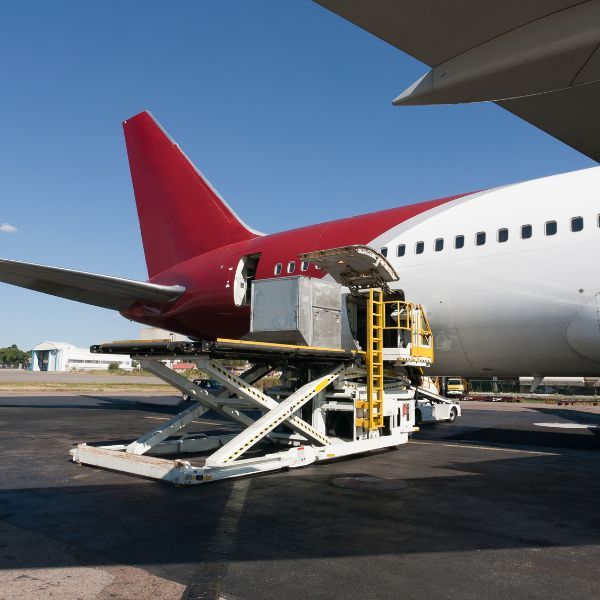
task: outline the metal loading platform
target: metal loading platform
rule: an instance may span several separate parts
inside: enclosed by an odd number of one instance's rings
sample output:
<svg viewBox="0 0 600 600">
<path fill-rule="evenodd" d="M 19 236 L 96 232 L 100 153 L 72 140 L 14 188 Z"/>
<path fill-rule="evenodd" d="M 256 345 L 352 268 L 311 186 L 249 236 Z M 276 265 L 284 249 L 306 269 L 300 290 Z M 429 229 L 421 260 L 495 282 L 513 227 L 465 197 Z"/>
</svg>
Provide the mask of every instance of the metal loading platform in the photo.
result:
<svg viewBox="0 0 600 600">
<path fill-rule="evenodd" d="M 79 444 L 70 452 L 75 462 L 183 485 L 200 483 L 282 469 L 299 467 L 406 443 L 415 428 L 414 373 L 433 361 L 433 339 L 422 307 L 393 298 L 389 301 L 383 289 L 370 288 L 361 294 L 366 307 L 366 348 L 362 350 L 243 340 L 218 339 L 210 342 L 128 341 L 93 346 L 91 351 L 129 355 L 145 369 L 187 395 L 193 402 L 179 414 L 130 443 L 105 446 Z M 183 434 L 183 429 L 209 410 L 238 425 L 241 430 L 218 435 Z M 221 386 L 213 395 L 162 363 L 178 359 L 194 362 L 199 370 Z M 222 359 L 245 359 L 250 365 L 240 376 L 224 365 Z M 279 385 L 264 392 L 259 385 L 262 379 L 274 372 L 279 373 Z"/>
</svg>

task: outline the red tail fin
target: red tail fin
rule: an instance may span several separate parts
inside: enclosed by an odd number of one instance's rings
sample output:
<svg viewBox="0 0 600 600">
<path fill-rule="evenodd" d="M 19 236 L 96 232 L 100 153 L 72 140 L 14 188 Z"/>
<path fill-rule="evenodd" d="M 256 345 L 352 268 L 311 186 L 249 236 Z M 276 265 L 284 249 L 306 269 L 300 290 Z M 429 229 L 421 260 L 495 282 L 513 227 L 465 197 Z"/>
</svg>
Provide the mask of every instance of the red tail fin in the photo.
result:
<svg viewBox="0 0 600 600">
<path fill-rule="evenodd" d="M 256 233 L 247 228 L 148 112 L 143 112 L 123 122 L 123 126 L 147 265 L 150 277 L 178 263 L 215 248 L 256 237 Z"/>
</svg>

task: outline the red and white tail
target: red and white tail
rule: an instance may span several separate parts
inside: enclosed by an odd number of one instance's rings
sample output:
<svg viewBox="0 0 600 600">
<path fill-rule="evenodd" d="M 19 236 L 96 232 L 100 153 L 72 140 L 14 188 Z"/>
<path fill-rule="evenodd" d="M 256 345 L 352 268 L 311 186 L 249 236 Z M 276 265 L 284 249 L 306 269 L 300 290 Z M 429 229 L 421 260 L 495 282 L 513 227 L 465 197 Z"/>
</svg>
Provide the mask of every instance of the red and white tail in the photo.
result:
<svg viewBox="0 0 600 600">
<path fill-rule="evenodd" d="M 123 124 L 128 155 L 148 272 L 151 277 L 176 264 L 216 248 L 258 236 L 243 223 L 180 149 L 148 112 L 143 112 L 127 120 Z"/>
</svg>

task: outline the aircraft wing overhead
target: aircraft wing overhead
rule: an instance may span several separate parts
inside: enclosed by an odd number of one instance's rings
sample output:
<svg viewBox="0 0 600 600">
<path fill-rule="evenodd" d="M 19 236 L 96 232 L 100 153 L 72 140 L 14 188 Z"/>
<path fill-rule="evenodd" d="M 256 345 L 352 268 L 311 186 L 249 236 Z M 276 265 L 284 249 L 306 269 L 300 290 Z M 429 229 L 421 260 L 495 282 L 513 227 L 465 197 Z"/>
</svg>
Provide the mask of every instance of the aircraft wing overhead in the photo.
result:
<svg viewBox="0 0 600 600">
<path fill-rule="evenodd" d="M 395 105 L 448 104 L 481 101 L 493 101 L 595 160 L 600 160 L 600 115 L 597 109 L 600 98 L 600 0 L 462 0 L 458 3 L 441 0 L 314 0 L 319 4 L 430 66 L 431 70 L 397 96 Z"/>
<path fill-rule="evenodd" d="M 0 281 L 21 287 L 80 302 L 114 310 L 125 310 L 138 301 L 157 303 L 164 303 L 174 301 L 184 293 L 185 288 L 181 286 L 166 286 L 115 277 L 15 261 L 0 259 Z"/>
<path fill-rule="evenodd" d="M 498 101 L 497 104 L 600 163 L 600 83 L 592 83 L 554 92 L 507 100 Z"/>
</svg>

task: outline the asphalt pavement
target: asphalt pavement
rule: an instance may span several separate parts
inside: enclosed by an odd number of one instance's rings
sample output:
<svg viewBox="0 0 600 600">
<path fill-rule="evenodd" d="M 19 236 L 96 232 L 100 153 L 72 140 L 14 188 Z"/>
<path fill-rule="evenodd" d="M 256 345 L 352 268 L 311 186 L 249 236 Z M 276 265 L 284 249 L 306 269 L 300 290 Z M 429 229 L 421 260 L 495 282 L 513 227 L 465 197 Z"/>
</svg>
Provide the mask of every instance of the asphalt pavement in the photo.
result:
<svg viewBox="0 0 600 600">
<path fill-rule="evenodd" d="M 600 585 L 600 520 L 597 507 L 600 488 L 599 408 L 568 408 L 545 406 L 463 404 L 463 417 L 454 424 L 426 425 L 412 441 L 396 450 L 365 455 L 358 458 L 256 477 L 181 488 L 71 463 L 67 453 L 75 442 L 115 442 L 134 438 L 176 412 L 172 397 L 141 404 L 131 397 L 69 395 L 45 397 L 20 395 L 0 397 L 0 598 L 189 598 L 251 600 L 432 598 L 499 599 L 597 598 Z M 225 431 L 230 426 L 208 415 L 193 423 L 191 431 Z"/>
</svg>

